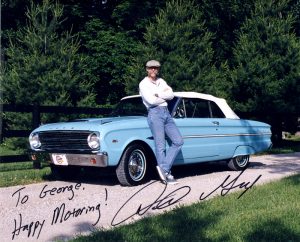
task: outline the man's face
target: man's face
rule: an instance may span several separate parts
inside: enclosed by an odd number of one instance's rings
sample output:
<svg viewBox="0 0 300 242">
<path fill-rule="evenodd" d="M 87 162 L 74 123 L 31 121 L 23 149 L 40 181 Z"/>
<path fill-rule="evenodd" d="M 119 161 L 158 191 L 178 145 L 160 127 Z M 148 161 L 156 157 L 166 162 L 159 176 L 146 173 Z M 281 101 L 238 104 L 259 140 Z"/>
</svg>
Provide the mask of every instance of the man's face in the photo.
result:
<svg viewBox="0 0 300 242">
<path fill-rule="evenodd" d="M 157 75 L 159 71 L 159 68 L 157 67 L 147 67 L 147 69 L 148 77 L 155 78 L 156 78 Z"/>
</svg>

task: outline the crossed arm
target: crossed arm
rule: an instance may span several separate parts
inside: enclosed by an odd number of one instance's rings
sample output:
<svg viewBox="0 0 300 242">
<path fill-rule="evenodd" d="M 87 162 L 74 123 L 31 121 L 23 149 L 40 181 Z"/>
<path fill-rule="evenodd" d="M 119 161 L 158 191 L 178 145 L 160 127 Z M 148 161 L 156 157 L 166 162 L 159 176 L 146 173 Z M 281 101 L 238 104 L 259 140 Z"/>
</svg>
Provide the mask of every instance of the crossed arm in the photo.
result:
<svg viewBox="0 0 300 242">
<path fill-rule="evenodd" d="M 150 104 L 151 105 L 159 105 L 163 103 L 167 100 L 171 100 L 174 96 L 172 88 L 169 86 L 164 82 L 162 82 L 160 88 L 154 90 L 144 85 L 141 85 L 140 88 L 140 94 L 142 95 L 146 102 Z"/>
</svg>

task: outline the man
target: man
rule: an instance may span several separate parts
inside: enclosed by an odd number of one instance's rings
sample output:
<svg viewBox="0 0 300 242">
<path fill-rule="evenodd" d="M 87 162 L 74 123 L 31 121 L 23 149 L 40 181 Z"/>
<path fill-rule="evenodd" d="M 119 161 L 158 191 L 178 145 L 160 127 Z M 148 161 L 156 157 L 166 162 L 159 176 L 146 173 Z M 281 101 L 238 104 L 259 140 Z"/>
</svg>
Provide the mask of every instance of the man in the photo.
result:
<svg viewBox="0 0 300 242">
<path fill-rule="evenodd" d="M 157 170 L 161 180 L 165 183 L 170 184 L 176 184 L 177 182 L 171 174 L 171 168 L 173 163 L 183 144 L 183 140 L 179 131 L 175 123 L 168 110 L 166 101 L 173 99 L 174 95 L 172 89 L 163 79 L 158 77 L 159 68 L 161 66 L 159 62 L 155 60 L 151 60 L 146 63 L 146 70 L 148 75 L 139 83 L 140 96 L 142 96 L 143 102 L 148 111 L 148 123 L 154 139 L 157 164 Z M 166 142 L 165 135 L 168 136 L 172 143 L 168 150 L 166 152 Z"/>
</svg>

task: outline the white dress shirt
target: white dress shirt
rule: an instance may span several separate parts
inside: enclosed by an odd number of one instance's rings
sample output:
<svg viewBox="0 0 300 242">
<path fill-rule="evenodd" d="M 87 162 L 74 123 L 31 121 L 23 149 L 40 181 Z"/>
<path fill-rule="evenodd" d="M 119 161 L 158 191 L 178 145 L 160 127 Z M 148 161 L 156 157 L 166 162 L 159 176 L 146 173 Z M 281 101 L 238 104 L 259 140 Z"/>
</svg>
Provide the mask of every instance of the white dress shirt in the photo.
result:
<svg viewBox="0 0 300 242">
<path fill-rule="evenodd" d="M 139 86 L 139 90 L 141 97 L 142 95 L 143 102 L 147 109 L 151 107 L 158 106 L 167 106 L 167 104 L 166 100 L 172 100 L 174 96 L 172 88 L 169 86 L 167 84 L 162 78 L 159 78 L 155 81 L 148 77 L 146 77 L 140 82 Z"/>
</svg>

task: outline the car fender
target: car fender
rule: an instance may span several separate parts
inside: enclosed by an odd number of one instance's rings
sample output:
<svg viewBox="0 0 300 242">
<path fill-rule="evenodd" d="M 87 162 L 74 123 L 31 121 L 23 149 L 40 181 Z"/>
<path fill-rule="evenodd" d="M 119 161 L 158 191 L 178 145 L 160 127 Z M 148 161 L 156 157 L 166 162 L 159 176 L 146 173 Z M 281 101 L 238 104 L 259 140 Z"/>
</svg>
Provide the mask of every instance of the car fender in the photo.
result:
<svg viewBox="0 0 300 242">
<path fill-rule="evenodd" d="M 136 142 L 141 143 L 145 146 L 148 146 L 145 148 L 149 149 L 154 150 L 154 144 L 153 140 L 145 138 L 146 136 L 150 137 L 150 133 L 149 135 L 133 135 L 133 133 L 132 132 L 128 132 L 128 130 L 120 130 L 116 131 L 112 131 L 108 133 L 103 144 L 103 149 L 108 153 L 109 159 L 109 166 L 117 166 L 124 152 L 129 145 Z M 143 132 L 143 130 L 140 130 L 140 132 L 135 132 L 139 134 Z M 113 137 L 118 137 L 116 138 L 111 138 Z"/>
<path fill-rule="evenodd" d="M 154 155 L 154 151 L 150 144 L 144 140 L 136 138 L 130 138 L 132 139 L 128 139 L 127 142 L 122 145 L 120 151 L 119 149 L 118 155 L 114 156 L 113 165 L 118 165 L 126 149 L 131 145 L 138 143 L 144 146 L 146 150 L 151 154 L 149 155 Z"/>
<path fill-rule="evenodd" d="M 234 157 L 240 156 L 243 155 L 248 155 L 256 153 L 255 149 L 251 146 L 247 145 L 241 145 L 243 146 L 238 146 L 235 150 L 233 156 Z"/>
<path fill-rule="evenodd" d="M 130 146 L 134 144 L 139 144 L 143 146 L 148 154 L 149 155 L 155 159 L 156 159 L 155 157 L 155 153 L 153 147 L 151 147 L 151 145 L 143 140 L 139 139 L 132 139 L 123 149 L 123 151 L 121 155 L 118 164 L 120 161 L 120 160 L 122 157 L 126 149 Z M 156 163 L 156 160 L 155 161 Z"/>
</svg>

